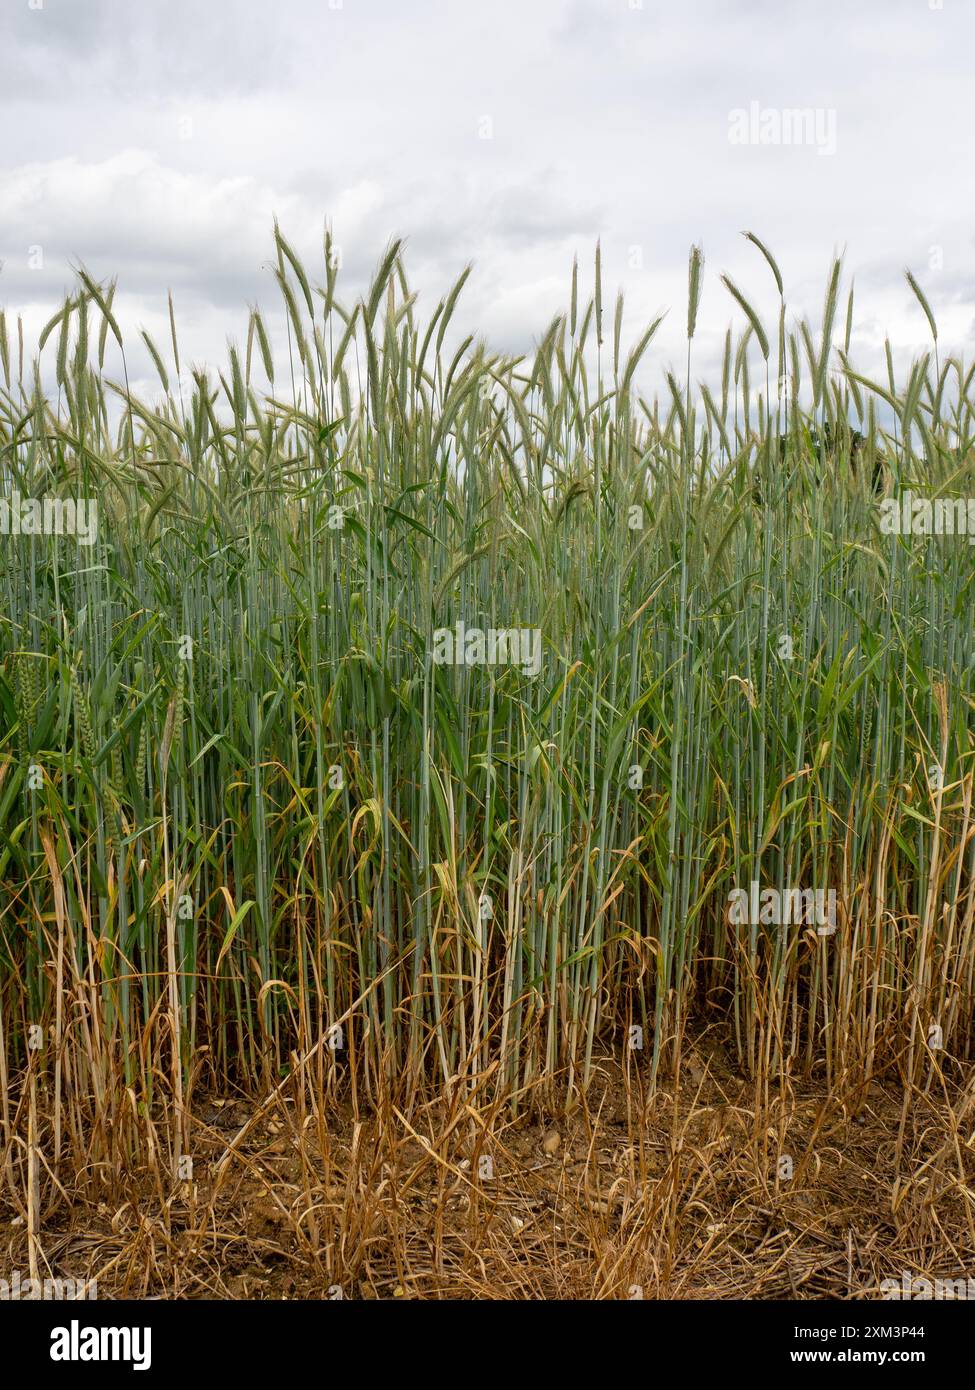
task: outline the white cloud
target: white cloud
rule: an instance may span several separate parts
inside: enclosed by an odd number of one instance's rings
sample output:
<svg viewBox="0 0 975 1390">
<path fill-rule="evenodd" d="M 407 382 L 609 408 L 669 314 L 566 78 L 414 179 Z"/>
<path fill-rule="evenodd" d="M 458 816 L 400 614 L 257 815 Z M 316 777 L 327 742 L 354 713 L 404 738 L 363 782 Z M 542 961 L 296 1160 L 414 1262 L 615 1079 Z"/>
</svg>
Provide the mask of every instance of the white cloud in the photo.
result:
<svg viewBox="0 0 975 1390">
<path fill-rule="evenodd" d="M 767 270 L 738 232 L 752 227 L 772 246 L 782 266 L 791 311 L 817 317 L 831 254 L 842 247 L 858 285 L 854 340 L 869 355 L 887 331 L 907 354 L 925 346 L 925 327 L 901 275 L 911 263 L 936 306 L 945 346 L 970 344 L 975 298 L 971 267 L 973 195 L 963 173 L 974 13 L 960 5 L 933 12 L 922 0 L 823 0 L 816 6 L 766 0 L 693 0 L 680 6 L 612 0 L 499 0 L 489 6 L 349 0 L 336 10 L 318 0 L 231 0 L 212 8 L 185 1 L 47 0 L 42 12 L 9 5 L 0 21 L 0 79 L 8 138 L 0 155 L 0 301 L 32 322 L 50 314 L 79 260 L 101 277 L 118 274 L 121 318 L 161 327 L 171 286 L 196 357 L 222 356 L 225 336 L 240 332 L 249 299 L 270 302 L 274 290 L 266 270 L 274 215 L 311 266 L 318 265 L 325 217 L 342 247 L 348 296 L 362 290 L 390 235 L 405 235 L 410 272 L 430 309 L 469 259 L 476 264 L 457 318 L 466 331 L 486 332 L 504 349 L 528 348 L 565 297 L 575 251 L 586 283 L 596 237 L 602 238 L 606 301 L 625 287 L 629 333 L 668 304 L 673 308 L 649 360 L 652 369 L 680 362 L 687 247 L 702 239 L 708 268 L 697 349 L 698 374 L 712 369 L 733 309 L 716 276 L 727 269 L 772 322 L 776 300 Z M 811 106 L 836 113 L 837 153 L 822 159 L 813 148 L 728 145 L 728 112 L 753 100 L 772 107 Z M 45 272 L 26 270 L 27 246 L 45 247 Z M 931 269 L 930 247 L 942 247 L 942 269 Z"/>
</svg>

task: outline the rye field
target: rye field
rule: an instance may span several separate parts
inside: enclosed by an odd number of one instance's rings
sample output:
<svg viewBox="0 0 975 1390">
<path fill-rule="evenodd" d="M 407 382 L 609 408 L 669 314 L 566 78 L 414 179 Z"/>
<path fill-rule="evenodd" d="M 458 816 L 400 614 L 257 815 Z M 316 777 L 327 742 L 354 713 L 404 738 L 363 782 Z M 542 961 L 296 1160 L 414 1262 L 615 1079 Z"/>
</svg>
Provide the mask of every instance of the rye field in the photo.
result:
<svg viewBox="0 0 975 1390">
<path fill-rule="evenodd" d="M 330 244 L 308 270 L 277 227 L 271 248 L 279 298 L 215 367 L 182 357 L 176 304 L 167 337 L 140 339 L 159 380 L 135 392 L 113 285 L 79 269 L 73 292 L 34 342 L 9 314 L 0 332 L 0 1235 L 35 1279 L 68 1271 L 96 1281 L 102 1296 L 277 1298 L 867 1298 L 906 1268 L 935 1277 L 968 1268 L 975 1243 L 975 548 L 975 367 L 941 350 L 933 308 L 909 274 L 930 344 L 907 369 L 860 370 L 850 353 L 855 300 L 837 260 L 816 322 L 794 321 L 773 252 L 752 234 L 755 283 L 775 284 L 779 314 L 763 322 L 740 287 L 689 253 L 685 361 L 643 394 L 658 318 L 630 341 L 599 262 L 571 267 L 564 309 L 517 358 L 456 330 L 466 271 L 431 310 L 410 293 L 401 244 L 391 243 L 363 297 L 346 300 Z M 694 343 L 701 294 L 726 299 L 730 324 L 719 374 L 700 376 Z"/>
</svg>

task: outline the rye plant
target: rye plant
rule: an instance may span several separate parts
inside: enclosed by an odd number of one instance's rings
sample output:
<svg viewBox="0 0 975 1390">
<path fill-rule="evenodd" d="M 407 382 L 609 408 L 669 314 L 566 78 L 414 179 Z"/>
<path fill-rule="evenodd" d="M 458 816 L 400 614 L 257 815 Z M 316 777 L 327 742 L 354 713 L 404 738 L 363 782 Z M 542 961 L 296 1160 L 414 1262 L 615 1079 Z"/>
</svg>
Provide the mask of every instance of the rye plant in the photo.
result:
<svg viewBox="0 0 975 1390">
<path fill-rule="evenodd" d="M 526 356 L 503 356 L 455 327 L 466 271 L 426 318 L 408 287 L 399 243 L 391 244 L 363 298 L 343 303 L 329 239 L 318 284 L 275 227 L 276 320 L 257 307 L 223 368 L 185 370 L 171 299 L 168 342 L 143 337 L 159 389 L 133 393 L 111 286 L 84 273 L 27 356 L 22 325 L 0 317 L 0 495 L 97 499 L 97 539 L 34 532 L 0 535 L 0 1083 L 6 1144 L 10 1145 L 13 1074 L 28 1064 L 50 1078 L 57 1103 L 114 1113 L 120 1081 L 148 1103 L 162 1084 L 182 1111 L 196 1083 L 273 1083 L 300 1061 L 324 1090 L 346 1079 L 366 1099 L 390 1076 L 412 1091 L 457 1078 L 515 1098 L 536 1081 L 584 1086 L 605 1051 L 659 1084 L 679 1062 L 684 1037 L 717 1025 L 744 1069 L 765 1078 L 786 1069 L 862 1082 L 886 1072 L 921 1085 L 972 1048 L 975 887 L 972 810 L 973 556 L 967 537 L 889 533 L 881 527 L 881 497 L 963 498 L 974 492 L 972 368 L 938 353 L 936 318 L 911 276 L 933 343 L 902 380 L 864 376 L 849 360 L 854 295 L 833 265 L 821 323 L 789 329 L 782 277 L 770 250 L 748 233 L 779 293 L 778 322 L 769 329 L 733 281 L 721 382 L 697 383 L 692 352 L 701 293 L 714 294 L 698 247 L 690 253 L 685 374 L 650 400 L 638 391 L 659 319 L 625 344 L 622 298 L 607 312 L 598 247 L 588 298 L 573 266 L 568 304 Z M 729 892 L 752 882 L 837 890 L 836 931 L 730 920 Z M 434 660 L 438 630 L 540 632 L 542 665 Z"/>
</svg>

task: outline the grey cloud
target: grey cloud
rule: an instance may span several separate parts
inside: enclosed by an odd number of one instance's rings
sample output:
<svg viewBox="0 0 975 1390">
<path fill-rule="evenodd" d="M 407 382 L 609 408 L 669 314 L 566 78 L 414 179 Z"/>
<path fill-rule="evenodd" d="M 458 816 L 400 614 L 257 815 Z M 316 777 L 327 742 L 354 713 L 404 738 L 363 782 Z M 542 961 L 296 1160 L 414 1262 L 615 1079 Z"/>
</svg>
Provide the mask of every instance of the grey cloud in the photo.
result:
<svg viewBox="0 0 975 1390">
<path fill-rule="evenodd" d="M 712 370 L 733 307 L 716 278 L 728 269 L 768 318 L 777 310 L 767 270 L 738 233 L 750 226 L 771 244 L 785 275 L 791 313 L 817 318 L 832 250 L 847 245 L 846 273 L 857 282 L 857 328 L 868 348 L 877 324 L 910 351 L 922 333 L 902 272 L 911 263 L 959 344 L 970 343 L 975 294 L 971 265 L 973 196 L 965 176 L 969 56 L 975 36 L 975 13 L 948 0 L 940 13 L 920 0 L 820 0 L 688 0 L 680 6 L 609 0 L 496 0 L 490 7 L 436 0 L 347 0 L 335 11 L 322 0 L 228 0 L 210 5 L 184 0 L 46 0 L 40 13 L 17 1 L 0 15 L 0 84 L 9 138 L 0 157 L 0 301 L 37 319 L 50 312 L 79 259 L 101 276 L 119 274 L 120 296 L 135 316 L 160 316 L 170 287 L 199 335 L 196 354 L 220 353 L 247 300 L 274 298 L 266 270 L 274 214 L 313 267 L 320 265 L 322 222 L 333 217 L 349 296 L 361 291 L 390 235 L 406 236 L 408 270 L 433 303 L 470 259 L 476 265 L 459 314 L 467 331 L 485 329 L 505 348 L 527 347 L 566 296 L 573 253 L 589 269 L 597 236 L 602 242 L 607 297 L 619 283 L 627 293 L 626 327 L 635 332 L 665 305 L 674 307 L 647 362 L 678 362 L 688 245 L 703 239 L 708 259 L 695 374 Z M 837 153 L 821 158 L 814 148 L 730 146 L 727 113 L 754 99 L 767 106 L 826 105 L 837 111 Z M 26 270 L 27 245 L 44 244 L 45 273 Z M 944 269 L 927 271 L 928 248 L 944 246 Z M 478 120 L 486 113 L 494 120 L 493 140 L 478 140 Z M 193 138 L 180 139 L 180 121 L 189 115 Z"/>
<path fill-rule="evenodd" d="M 219 4 L 198 3 L 194 0 L 171 0 L 131 3 L 127 0 L 43 0 L 38 10 L 18 1 L 6 4 L 0 23 L 0 76 L 7 94 L 33 102 L 63 101 L 68 95 L 82 103 L 105 90 L 120 98 L 171 99 L 193 91 L 247 92 L 288 81 L 292 73 L 291 49 L 271 21 L 268 7 L 248 0 L 220 0 Z"/>
</svg>

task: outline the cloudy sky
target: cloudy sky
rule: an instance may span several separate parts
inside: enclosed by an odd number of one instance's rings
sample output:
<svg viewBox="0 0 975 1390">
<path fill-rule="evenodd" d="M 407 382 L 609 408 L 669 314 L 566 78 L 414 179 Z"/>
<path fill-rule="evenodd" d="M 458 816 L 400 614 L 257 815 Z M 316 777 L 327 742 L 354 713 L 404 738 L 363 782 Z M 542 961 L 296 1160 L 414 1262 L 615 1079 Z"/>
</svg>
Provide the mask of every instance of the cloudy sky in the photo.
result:
<svg viewBox="0 0 975 1390">
<path fill-rule="evenodd" d="M 0 304 L 25 318 L 28 340 L 57 304 L 79 260 L 97 277 L 119 276 L 118 313 L 125 327 L 163 334 L 166 290 L 173 290 L 185 356 L 221 360 L 227 339 L 244 336 L 247 302 L 275 303 L 268 263 L 273 216 L 315 267 L 326 217 L 340 246 L 348 298 L 360 291 L 391 234 L 406 236 L 408 273 L 430 309 L 468 261 L 475 263 L 458 317 L 500 349 L 526 350 L 566 300 L 573 254 L 588 271 L 597 237 L 602 243 L 606 300 L 625 289 L 628 334 L 667 306 L 672 312 L 648 361 L 647 389 L 671 362 L 681 363 L 688 247 L 702 241 L 707 259 L 698 371 L 711 369 L 733 307 L 717 276 L 725 270 L 771 315 L 774 300 L 769 272 L 739 232 L 751 227 L 772 247 L 783 270 L 790 312 L 817 319 L 833 251 L 856 281 L 855 358 L 869 367 L 887 333 L 905 359 L 927 346 L 925 322 L 902 277 L 905 264 L 915 271 L 938 315 L 942 341 L 970 353 L 975 315 L 975 211 L 970 150 L 975 4 L 957 0 L 543 0 L 0 0 L 0 88 L 5 136 L 0 152 Z M 809 124 L 792 125 L 783 112 L 808 109 Z"/>
</svg>

